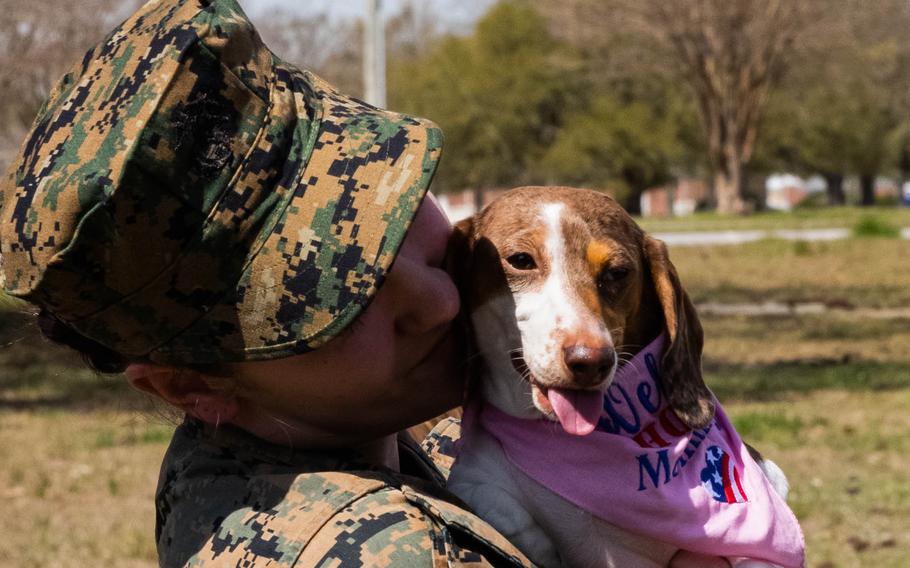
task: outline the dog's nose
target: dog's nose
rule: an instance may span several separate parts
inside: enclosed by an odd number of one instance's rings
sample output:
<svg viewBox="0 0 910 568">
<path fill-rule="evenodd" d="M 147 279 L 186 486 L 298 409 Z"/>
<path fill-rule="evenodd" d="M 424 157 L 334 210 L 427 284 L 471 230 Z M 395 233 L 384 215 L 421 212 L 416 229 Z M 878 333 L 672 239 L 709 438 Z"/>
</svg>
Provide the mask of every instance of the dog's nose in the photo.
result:
<svg viewBox="0 0 910 568">
<path fill-rule="evenodd" d="M 615 350 L 611 347 L 597 348 L 576 344 L 564 348 L 564 360 L 574 382 L 580 386 L 593 386 L 601 383 L 615 364 Z"/>
</svg>

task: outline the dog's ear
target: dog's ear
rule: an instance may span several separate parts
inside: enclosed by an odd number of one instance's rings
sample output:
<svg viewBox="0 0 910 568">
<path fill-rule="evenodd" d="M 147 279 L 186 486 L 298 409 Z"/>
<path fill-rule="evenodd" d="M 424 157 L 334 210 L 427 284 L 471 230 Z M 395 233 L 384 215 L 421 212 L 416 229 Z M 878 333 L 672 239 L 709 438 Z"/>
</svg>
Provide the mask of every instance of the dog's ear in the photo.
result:
<svg viewBox="0 0 910 568">
<path fill-rule="evenodd" d="M 461 293 L 464 301 L 468 287 L 474 237 L 473 232 L 474 217 L 469 217 L 455 223 L 452 234 L 449 239 L 446 256 L 446 270 L 452 278 Z"/>
<path fill-rule="evenodd" d="M 675 268 L 670 261 L 665 244 L 659 240 L 645 236 L 645 249 L 657 297 L 661 306 L 669 341 L 661 365 L 661 375 L 663 390 L 669 404 L 679 418 L 692 429 L 704 428 L 714 417 L 714 397 L 704 382 L 701 365 L 703 342 L 703 331 L 694 306 L 682 286 Z"/>
<path fill-rule="evenodd" d="M 475 242 L 474 233 L 474 217 L 469 217 L 455 223 L 448 244 L 445 263 L 445 268 L 455 283 L 460 295 L 462 308 L 456 323 L 462 330 L 463 336 L 467 338 L 466 348 L 468 353 L 465 372 L 467 379 L 465 385 L 464 400 L 466 404 L 478 396 L 481 358 L 476 356 L 478 352 L 470 322 L 470 286 Z"/>
</svg>

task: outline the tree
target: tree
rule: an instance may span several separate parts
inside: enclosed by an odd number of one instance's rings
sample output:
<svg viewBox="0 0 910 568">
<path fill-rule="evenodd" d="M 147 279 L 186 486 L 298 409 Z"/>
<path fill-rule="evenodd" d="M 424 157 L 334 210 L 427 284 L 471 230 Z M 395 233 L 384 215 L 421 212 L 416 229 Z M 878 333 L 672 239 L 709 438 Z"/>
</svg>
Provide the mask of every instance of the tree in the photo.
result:
<svg viewBox="0 0 910 568">
<path fill-rule="evenodd" d="M 846 175 L 858 175 L 861 181 L 862 205 L 874 204 L 874 179 L 890 167 L 900 167 L 901 148 L 906 148 L 909 121 L 905 94 L 910 87 L 910 51 L 902 37 L 910 21 L 910 10 L 905 2 L 898 0 L 883 0 L 873 5 L 846 0 L 839 0 L 805 30 L 793 60 L 792 70 L 773 97 L 758 152 L 763 162 L 801 169 L 805 173 L 821 173 L 827 181 L 829 204 L 844 204 L 843 180 Z"/>
<path fill-rule="evenodd" d="M 392 108 L 431 119 L 439 123 L 446 135 L 446 150 L 433 188 L 438 191 L 518 185 L 535 181 L 535 166 L 554 139 L 567 109 L 574 107 L 573 93 L 579 93 L 579 62 L 575 53 L 551 37 L 542 18 L 533 10 L 516 2 L 505 2 L 495 6 L 478 24 L 474 35 L 469 37 L 446 36 L 424 56 L 389 63 L 389 100 Z"/>
<path fill-rule="evenodd" d="M 598 95 L 586 106 L 568 113 L 553 145 L 549 147 L 537 168 L 549 183 L 609 188 L 630 213 L 640 213 L 640 195 L 646 189 L 669 182 L 679 170 L 678 165 L 684 161 L 685 147 L 682 143 L 679 130 L 684 121 L 677 115 L 678 109 L 670 91 L 664 94 L 671 97 L 670 101 L 648 100 L 629 100 L 600 90 Z"/>
<path fill-rule="evenodd" d="M 363 98 L 365 90 L 363 72 L 364 24 L 361 19 L 346 20 L 329 18 L 326 14 L 301 15 L 284 9 L 259 15 L 257 26 L 264 41 L 275 53 L 288 62 L 317 73 L 342 92 Z M 404 0 L 396 13 L 384 12 L 386 57 L 390 63 L 399 67 L 411 64 L 432 49 L 440 38 L 439 16 L 431 5 L 413 0 Z"/>
<path fill-rule="evenodd" d="M 715 194 L 719 212 L 738 213 L 746 209 L 742 197 L 743 169 L 752 156 L 762 114 L 770 92 L 786 70 L 787 58 L 794 40 L 806 21 L 811 4 L 776 0 L 684 0 L 676 2 L 657 0 L 571 0 L 549 8 L 549 13 L 563 22 L 565 27 L 587 42 L 603 43 L 604 38 L 620 36 L 629 37 L 644 50 L 662 55 L 647 61 L 664 60 L 664 72 L 675 76 L 688 87 L 697 105 L 703 126 L 709 163 L 713 169 Z"/>
<path fill-rule="evenodd" d="M 332 21 L 324 14 L 303 16 L 282 9 L 259 17 L 256 24 L 264 43 L 277 55 L 287 62 L 317 73 L 338 89 L 353 96 L 363 96 L 362 68 L 362 23 L 358 21 Z"/>
</svg>

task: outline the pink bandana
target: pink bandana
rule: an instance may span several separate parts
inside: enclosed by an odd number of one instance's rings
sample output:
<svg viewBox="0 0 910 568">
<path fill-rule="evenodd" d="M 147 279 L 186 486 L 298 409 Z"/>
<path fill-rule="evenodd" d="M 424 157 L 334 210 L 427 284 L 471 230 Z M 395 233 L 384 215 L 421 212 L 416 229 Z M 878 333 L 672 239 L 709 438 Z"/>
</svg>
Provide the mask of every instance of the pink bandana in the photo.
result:
<svg viewBox="0 0 910 568">
<path fill-rule="evenodd" d="M 660 396 L 658 363 L 666 341 L 662 335 L 619 370 L 603 401 L 604 410 L 593 433 L 586 436 L 570 435 L 553 421 L 517 419 L 486 403 L 480 410 L 477 424 L 499 441 L 508 459 L 531 478 L 580 507 L 613 524 L 693 552 L 731 558 L 745 557 L 795 568 L 805 566 L 805 545 L 798 521 L 759 468 L 718 404 L 714 421 L 703 430 L 688 431 Z M 465 427 L 467 436 L 474 424 Z"/>
</svg>

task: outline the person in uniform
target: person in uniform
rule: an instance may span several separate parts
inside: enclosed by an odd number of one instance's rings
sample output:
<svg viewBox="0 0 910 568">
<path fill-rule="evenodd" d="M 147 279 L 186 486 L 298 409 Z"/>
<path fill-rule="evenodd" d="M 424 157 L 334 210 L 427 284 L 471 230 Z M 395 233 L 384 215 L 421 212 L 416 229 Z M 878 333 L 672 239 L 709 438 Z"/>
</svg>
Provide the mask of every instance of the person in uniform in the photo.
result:
<svg viewBox="0 0 910 568">
<path fill-rule="evenodd" d="M 235 0 L 152 0 L 113 31 L 60 80 L 40 112 L 0 190 L 0 284 L 5 292 L 34 304 L 45 336 L 75 348 L 99 371 L 125 374 L 131 384 L 186 412 L 164 457 L 156 497 L 158 552 L 161 566 L 530 566 L 518 550 L 443 489 L 459 425 L 447 419 L 420 446 L 399 432 L 459 404 L 464 390 L 464 348 L 456 322 L 459 295 L 443 267 L 450 225 L 427 190 L 440 157 L 443 136 L 433 123 L 379 109 L 339 93 L 316 75 L 285 63 L 268 50 Z"/>
</svg>

